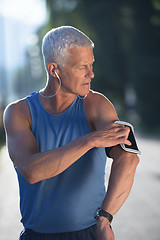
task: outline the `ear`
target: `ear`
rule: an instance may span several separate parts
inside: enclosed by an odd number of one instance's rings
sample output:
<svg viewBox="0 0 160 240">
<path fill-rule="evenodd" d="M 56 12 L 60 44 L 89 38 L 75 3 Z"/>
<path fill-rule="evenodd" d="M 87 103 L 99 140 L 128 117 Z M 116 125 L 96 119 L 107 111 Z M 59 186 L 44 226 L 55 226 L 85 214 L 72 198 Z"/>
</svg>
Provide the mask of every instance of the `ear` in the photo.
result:
<svg viewBox="0 0 160 240">
<path fill-rule="evenodd" d="M 50 62 L 50 64 L 49 62 L 47 66 L 48 72 L 49 72 L 51 76 L 56 77 L 54 70 L 55 70 L 59 67 L 58 66 L 56 63 L 52 62 Z"/>
</svg>

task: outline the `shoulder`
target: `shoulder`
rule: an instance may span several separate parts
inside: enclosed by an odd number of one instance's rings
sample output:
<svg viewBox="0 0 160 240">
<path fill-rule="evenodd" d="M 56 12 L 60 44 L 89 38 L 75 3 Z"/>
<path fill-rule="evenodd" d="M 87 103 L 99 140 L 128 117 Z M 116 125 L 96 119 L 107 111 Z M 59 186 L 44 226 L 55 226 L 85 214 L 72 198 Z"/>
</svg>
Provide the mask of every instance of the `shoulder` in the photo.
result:
<svg viewBox="0 0 160 240">
<path fill-rule="evenodd" d="M 91 90 L 90 91 L 90 92 L 86 99 L 88 100 L 88 103 L 93 105 L 93 102 L 91 101 L 95 101 L 97 103 L 102 105 L 102 107 L 105 106 L 109 107 L 114 108 L 112 103 L 111 102 L 106 96 L 101 93 Z"/>
<path fill-rule="evenodd" d="M 97 92 L 91 90 L 85 101 L 85 112 L 88 122 L 90 122 L 93 127 L 92 128 L 96 129 L 101 128 L 112 122 L 117 120 L 118 119 L 116 111 L 113 105 L 109 99 L 101 93 Z"/>
<path fill-rule="evenodd" d="M 29 126 L 31 121 L 30 114 L 28 106 L 26 99 L 26 98 L 16 101 L 11 103 L 6 107 L 4 111 L 4 115 L 3 120 L 4 118 L 4 124 L 5 128 L 9 128 L 10 130 L 11 126 L 12 126 L 16 125 L 20 127 L 22 125 L 22 121 L 25 124 L 29 124 Z"/>
</svg>

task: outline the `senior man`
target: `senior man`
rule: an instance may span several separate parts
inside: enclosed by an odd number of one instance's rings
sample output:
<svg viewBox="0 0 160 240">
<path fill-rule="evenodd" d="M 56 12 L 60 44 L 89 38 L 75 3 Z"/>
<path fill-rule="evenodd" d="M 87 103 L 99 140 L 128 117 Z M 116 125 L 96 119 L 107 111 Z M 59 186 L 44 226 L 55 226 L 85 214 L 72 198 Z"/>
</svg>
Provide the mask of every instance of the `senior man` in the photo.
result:
<svg viewBox="0 0 160 240">
<path fill-rule="evenodd" d="M 136 154 L 127 152 L 121 148 L 120 144 L 131 144 L 128 138 L 130 129 L 114 122 L 118 119 L 115 109 L 109 100 L 103 95 L 90 89 L 91 80 L 94 76 L 93 69 L 94 57 L 93 53 L 94 43 L 83 33 L 72 26 L 64 26 L 50 30 L 43 38 L 42 49 L 47 76 L 46 86 L 42 89 L 9 105 L 5 110 L 4 119 L 9 153 L 18 176 L 20 191 L 20 206 L 24 228 L 19 239 L 31 239 L 38 240 L 43 239 L 66 240 L 92 240 L 114 240 L 114 235 L 110 223 L 129 195 L 133 182 L 135 172 L 139 159 Z M 106 151 L 113 160 L 107 192 L 104 183 L 106 159 Z M 98 208 L 98 214 L 94 217 Z"/>
</svg>

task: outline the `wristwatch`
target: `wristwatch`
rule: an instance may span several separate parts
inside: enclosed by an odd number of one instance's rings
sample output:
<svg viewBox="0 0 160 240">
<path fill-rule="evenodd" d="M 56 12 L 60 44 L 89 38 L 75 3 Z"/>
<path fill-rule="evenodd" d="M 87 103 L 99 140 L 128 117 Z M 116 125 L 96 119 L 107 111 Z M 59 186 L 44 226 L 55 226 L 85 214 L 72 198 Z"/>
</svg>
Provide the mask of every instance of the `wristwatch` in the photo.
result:
<svg viewBox="0 0 160 240">
<path fill-rule="evenodd" d="M 108 219 L 111 224 L 113 217 L 110 213 L 109 213 L 105 211 L 100 208 L 98 208 L 96 213 L 94 217 L 97 221 L 99 217 L 102 216 Z"/>
</svg>

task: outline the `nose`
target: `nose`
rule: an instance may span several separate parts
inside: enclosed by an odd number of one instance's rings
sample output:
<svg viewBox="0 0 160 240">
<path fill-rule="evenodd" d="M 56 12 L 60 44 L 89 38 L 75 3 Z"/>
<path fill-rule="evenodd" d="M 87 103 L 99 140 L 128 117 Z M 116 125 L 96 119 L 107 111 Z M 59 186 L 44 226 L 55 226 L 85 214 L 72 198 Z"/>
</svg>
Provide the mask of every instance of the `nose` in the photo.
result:
<svg viewBox="0 0 160 240">
<path fill-rule="evenodd" d="M 87 76 L 90 78 L 94 78 L 94 74 L 93 69 L 91 66 L 90 68 L 88 68 Z"/>
<path fill-rule="evenodd" d="M 91 77 L 89 78 L 94 78 L 94 73 L 92 69 L 89 74 L 91 74 L 89 76 Z"/>
</svg>

